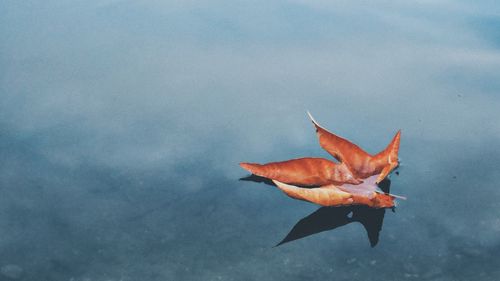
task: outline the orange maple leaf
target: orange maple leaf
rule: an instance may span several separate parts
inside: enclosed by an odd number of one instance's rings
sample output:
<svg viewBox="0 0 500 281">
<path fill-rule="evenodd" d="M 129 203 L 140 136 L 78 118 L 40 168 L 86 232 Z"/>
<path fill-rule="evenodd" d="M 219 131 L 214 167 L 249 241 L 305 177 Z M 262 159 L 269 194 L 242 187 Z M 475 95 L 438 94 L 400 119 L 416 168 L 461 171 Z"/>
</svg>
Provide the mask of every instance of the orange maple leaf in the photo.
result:
<svg viewBox="0 0 500 281">
<path fill-rule="evenodd" d="M 355 177 L 364 178 L 374 175 L 379 174 L 376 183 L 380 183 L 391 171 L 399 165 L 398 154 L 400 144 L 401 130 L 398 131 L 388 146 L 382 151 L 374 155 L 368 153 L 355 144 L 345 139 L 330 132 L 322 127 L 317 123 L 308 111 L 308 114 L 315 127 L 319 141 L 321 147 L 339 161 L 346 164 Z"/>
<path fill-rule="evenodd" d="M 320 158 L 299 158 L 280 162 L 273 162 L 265 164 L 249 163 L 240 163 L 240 166 L 252 173 L 259 176 L 287 183 L 304 186 L 320 186 L 330 184 L 336 184 L 349 183 L 358 184 L 362 182 L 360 179 L 354 178 L 353 174 L 345 163 L 335 163 L 326 159 Z"/>
<path fill-rule="evenodd" d="M 388 208 L 394 206 L 394 200 L 395 196 L 391 194 L 387 194 L 380 190 L 375 183 L 375 179 L 379 175 L 375 175 L 366 179 L 364 182 L 358 185 L 345 184 L 338 186 L 332 184 L 319 187 L 320 188 L 306 188 L 294 186 L 273 180 L 277 187 L 290 197 L 314 203 L 323 206 L 337 206 L 360 205 L 364 205 L 375 208 Z"/>
<path fill-rule="evenodd" d="M 308 111 L 310 117 L 315 127 L 321 146 L 341 163 L 337 163 L 321 158 L 302 158 L 264 164 L 248 163 L 240 163 L 241 167 L 258 176 L 271 179 L 277 187 L 289 196 L 293 198 L 307 201 L 324 206 L 366 205 L 370 207 L 379 208 L 393 207 L 395 195 L 383 193 L 377 186 L 398 164 L 398 154 L 401 131 L 398 132 L 386 149 L 375 155 L 370 155 L 355 144 L 328 131 L 319 125 Z M 316 188 L 305 188 L 301 186 L 320 186 Z"/>
</svg>

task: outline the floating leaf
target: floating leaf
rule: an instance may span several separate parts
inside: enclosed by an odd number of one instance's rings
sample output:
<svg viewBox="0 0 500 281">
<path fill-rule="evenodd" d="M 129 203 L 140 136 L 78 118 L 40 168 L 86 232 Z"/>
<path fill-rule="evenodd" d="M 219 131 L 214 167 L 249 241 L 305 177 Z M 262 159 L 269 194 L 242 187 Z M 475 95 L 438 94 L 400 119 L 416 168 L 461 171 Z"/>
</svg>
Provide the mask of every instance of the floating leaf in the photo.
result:
<svg viewBox="0 0 500 281">
<path fill-rule="evenodd" d="M 289 196 L 293 198 L 308 201 L 323 206 L 335 206 L 364 205 L 375 208 L 385 208 L 394 206 L 394 198 L 405 198 L 382 192 L 377 186 L 392 170 L 398 166 L 398 154 L 400 143 L 401 130 L 397 132 L 390 144 L 380 153 L 373 155 L 366 152 L 354 143 L 332 133 L 320 126 L 308 111 L 309 116 L 315 127 L 320 145 L 324 149 L 341 163 L 337 163 L 325 159 L 308 157 L 264 164 L 250 163 L 240 163 L 240 166 L 255 175 L 272 180 L 276 186 Z M 305 188 L 313 186 L 316 188 Z"/>
</svg>

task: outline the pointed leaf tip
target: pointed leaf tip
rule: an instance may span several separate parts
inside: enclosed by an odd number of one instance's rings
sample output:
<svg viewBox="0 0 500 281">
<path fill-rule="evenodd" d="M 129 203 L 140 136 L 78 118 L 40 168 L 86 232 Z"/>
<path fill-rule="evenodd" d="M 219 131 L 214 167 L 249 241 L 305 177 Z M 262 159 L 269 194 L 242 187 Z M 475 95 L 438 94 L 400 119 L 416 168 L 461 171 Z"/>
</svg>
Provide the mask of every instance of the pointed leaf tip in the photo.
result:
<svg viewBox="0 0 500 281">
<path fill-rule="evenodd" d="M 318 123 L 317 122 L 309 111 L 307 111 L 307 113 L 310 119 L 313 123 L 317 125 Z"/>
</svg>

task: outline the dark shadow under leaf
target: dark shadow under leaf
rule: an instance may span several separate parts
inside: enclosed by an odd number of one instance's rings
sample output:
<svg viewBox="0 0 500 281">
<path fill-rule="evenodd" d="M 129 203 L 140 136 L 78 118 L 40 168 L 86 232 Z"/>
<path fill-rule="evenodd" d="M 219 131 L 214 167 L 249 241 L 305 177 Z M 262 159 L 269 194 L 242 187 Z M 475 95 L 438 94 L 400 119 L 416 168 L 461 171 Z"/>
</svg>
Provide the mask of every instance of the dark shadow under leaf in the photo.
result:
<svg viewBox="0 0 500 281">
<path fill-rule="evenodd" d="M 243 177 L 238 180 L 243 181 L 250 181 L 258 183 L 263 183 L 268 185 L 275 186 L 275 185 L 272 181 L 272 180 L 267 178 L 258 176 L 253 174 L 250 175 L 245 177 Z"/>
<path fill-rule="evenodd" d="M 321 207 L 308 216 L 299 220 L 283 240 L 276 245 L 277 246 L 296 240 L 301 239 L 314 234 L 335 229 L 353 222 L 358 222 L 362 224 L 367 232 L 368 238 L 371 246 L 373 247 L 378 243 L 380 231 L 381 231 L 385 214 L 385 209 L 376 209 L 365 206 L 345 206 L 343 207 Z M 379 184 L 379 187 L 385 192 L 390 192 L 390 180 L 386 179 Z"/>
</svg>

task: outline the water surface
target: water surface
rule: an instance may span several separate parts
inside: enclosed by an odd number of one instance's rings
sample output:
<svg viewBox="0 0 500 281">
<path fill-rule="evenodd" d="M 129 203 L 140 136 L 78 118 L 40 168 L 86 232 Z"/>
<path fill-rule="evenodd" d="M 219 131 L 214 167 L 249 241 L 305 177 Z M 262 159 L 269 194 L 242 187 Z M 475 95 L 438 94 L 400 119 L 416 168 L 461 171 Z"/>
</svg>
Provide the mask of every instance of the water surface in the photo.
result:
<svg viewBox="0 0 500 281">
<path fill-rule="evenodd" d="M 498 20 L 500 9 L 496 1 L 391 3 L 362 4 L 315 1 L 267 2 L 194 2 L 76 1 L 67 4 L 56 1 L 4 1 L 0 6 L 0 156 L 0 280 L 308 280 L 315 279 L 362 280 L 498 280 L 500 276 L 500 188 L 496 181 L 500 176 L 500 105 Z M 392 210 L 328 209 L 288 198 L 273 186 L 239 179 L 249 175 L 237 165 L 240 161 L 265 162 L 308 156 L 331 158 L 319 146 L 305 110 L 310 110 L 322 125 L 374 153 L 384 148 L 398 129 L 402 129 L 400 175 L 390 175 L 391 192 L 409 197 Z"/>
</svg>

